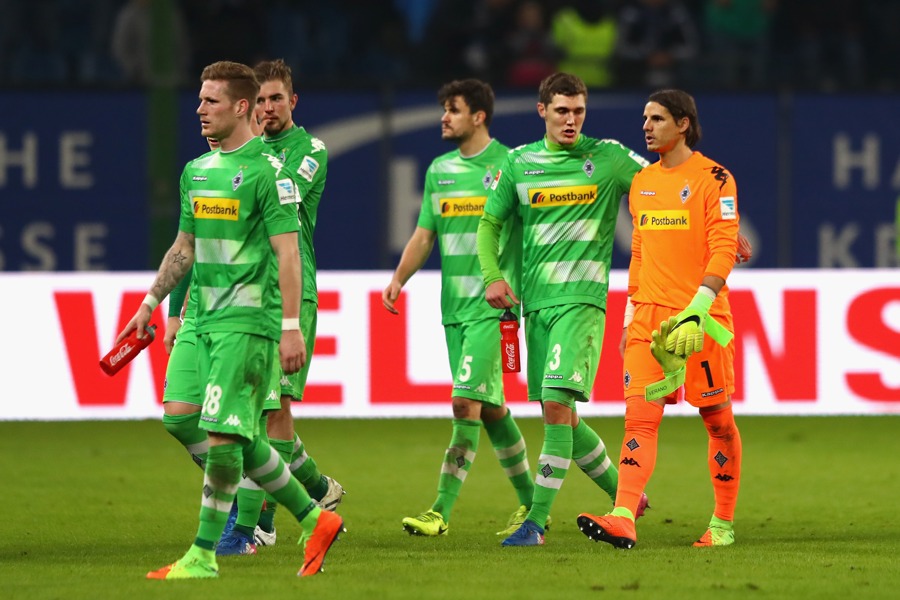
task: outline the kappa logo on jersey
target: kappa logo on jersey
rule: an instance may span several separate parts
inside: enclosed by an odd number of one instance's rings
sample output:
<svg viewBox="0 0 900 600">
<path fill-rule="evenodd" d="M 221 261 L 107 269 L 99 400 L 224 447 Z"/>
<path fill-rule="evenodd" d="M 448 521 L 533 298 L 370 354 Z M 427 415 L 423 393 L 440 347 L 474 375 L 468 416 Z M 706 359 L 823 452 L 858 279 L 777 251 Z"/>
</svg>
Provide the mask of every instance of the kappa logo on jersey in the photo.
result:
<svg viewBox="0 0 900 600">
<path fill-rule="evenodd" d="M 721 217 L 724 220 L 735 220 L 737 217 L 734 196 L 728 197 L 720 197 L 719 201 Z"/>
<path fill-rule="evenodd" d="M 276 181 L 280 205 L 297 203 L 299 200 L 297 191 L 292 180 L 285 178 Z"/>
<path fill-rule="evenodd" d="M 239 214 L 240 200 L 234 199 L 220 198 L 194 197 L 194 219 L 211 219 L 235 221 L 239 221 Z"/>
<path fill-rule="evenodd" d="M 300 167 L 296 170 L 298 174 L 311 183 L 315 174 L 319 167 L 319 162 L 307 155 L 302 159 Z"/>
<path fill-rule="evenodd" d="M 579 384 L 583 382 L 583 378 L 579 371 L 575 371 L 571 377 L 570 376 L 569 381 L 571 381 L 577 384 Z"/>
<path fill-rule="evenodd" d="M 262 156 L 266 157 L 270 164 L 276 171 L 275 176 L 277 177 L 284 165 L 283 162 L 283 152 L 279 157 L 266 153 L 262 153 Z"/>
<path fill-rule="evenodd" d="M 442 186 L 447 185 L 452 185 L 456 183 L 456 181 L 452 179 L 443 179 L 437 181 L 437 184 Z"/>
<path fill-rule="evenodd" d="M 493 180 L 493 175 L 490 170 L 488 170 L 482 180 L 483 185 L 485 189 L 489 188 L 491 183 Z"/>
<path fill-rule="evenodd" d="M 318 152 L 325 151 L 326 147 L 324 143 L 319 139 L 315 137 L 311 137 L 310 141 L 312 149 L 312 153 L 316 153 Z"/>
<path fill-rule="evenodd" d="M 588 178 L 592 177 L 593 172 L 595 171 L 595 167 L 592 162 L 588 158 L 585 162 L 582 168 L 583 172 L 586 174 Z"/>
<path fill-rule="evenodd" d="M 268 394 L 266 399 L 267 401 L 272 400 L 276 400 L 279 398 L 278 393 L 273 388 Z"/>
<path fill-rule="evenodd" d="M 194 181 L 207 181 L 208 178 L 205 176 L 193 176 L 192 179 Z"/>
<path fill-rule="evenodd" d="M 445 198 L 440 200 L 441 214 L 441 218 L 475 216 L 482 216 L 487 197 L 465 197 L 463 198 Z"/>
<path fill-rule="evenodd" d="M 236 191 L 238 187 L 242 184 L 243 180 L 243 172 L 241 169 L 237 174 L 232 180 L 233 190 L 235 190 Z"/>
<path fill-rule="evenodd" d="M 691 192 L 688 184 L 686 184 L 679 194 L 682 203 L 685 203 L 690 196 Z"/>
<path fill-rule="evenodd" d="M 529 195 L 531 208 L 545 208 L 583 204 L 593 204 L 597 198 L 597 185 L 587 185 L 585 186 L 574 186 L 562 187 L 529 189 L 528 193 Z"/>
<path fill-rule="evenodd" d="M 498 169 L 498 170 L 497 174 L 492 183 L 490 187 L 491 190 L 496 190 L 502 175 L 502 169 Z"/>
<path fill-rule="evenodd" d="M 241 427 L 241 422 L 239 418 L 234 414 L 230 414 L 223 424 L 237 427 Z"/>
<path fill-rule="evenodd" d="M 730 174 L 722 167 L 717 165 L 712 167 L 709 169 L 714 177 L 715 180 L 720 182 L 720 191 L 728 181 Z"/>
<path fill-rule="evenodd" d="M 542 169 L 536 169 L 532 170 L 525 170 L 522 175 L 529 176 L 534 176 L 543 174 L 546 172 Z"/>
<path fill-rule="evenodd" d="M 640 193 L 640 195 L 647 196 L 655 196 L 657 192 L 653 191 L 641 190 Z"/>
<path fill-rule="evenodd" d="M 639 213 L 638 226 L 640 230 L 685 230 L 690 229 L 690 213 L 686 210 L 658 210 L 656 211 L 642 211 Z"/>
</svg>

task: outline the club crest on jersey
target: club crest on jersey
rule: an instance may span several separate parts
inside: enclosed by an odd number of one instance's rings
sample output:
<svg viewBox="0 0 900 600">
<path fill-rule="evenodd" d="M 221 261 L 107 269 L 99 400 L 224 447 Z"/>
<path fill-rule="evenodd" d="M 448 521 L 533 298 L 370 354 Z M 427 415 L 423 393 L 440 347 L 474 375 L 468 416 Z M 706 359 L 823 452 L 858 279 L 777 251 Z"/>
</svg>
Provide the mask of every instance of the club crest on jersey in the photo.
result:
<svg viewBox="0 0 900 600">
<path fill-rule="evenodd" d="M 243 172 L 241 169 L 232 179 L 233 190 L 236 191 L 243 181 Z"/>
<path fill-rule="evenodd" d="M 493 175 L 489 169 L 486 173 L 482 180 L 483 185 L 485 189 L 489 188 L 491 183 L 493 180 Z"/>
<path fill-rule="evenodd" d="M 679 194 L 680 200 L 681 198 L 682 203 L 685 203 L 689 197 L 690 197 L 691 193 L 689 186 L 689 184 L 686 184 Z"/>
<path fill-rule="evenodd" d="M 587 159 L 584 164 L 582 168 L 583 172 L 590 178 L 595 171 L 595 167 L 593 163 L 588 159 Z"/>
</svg>

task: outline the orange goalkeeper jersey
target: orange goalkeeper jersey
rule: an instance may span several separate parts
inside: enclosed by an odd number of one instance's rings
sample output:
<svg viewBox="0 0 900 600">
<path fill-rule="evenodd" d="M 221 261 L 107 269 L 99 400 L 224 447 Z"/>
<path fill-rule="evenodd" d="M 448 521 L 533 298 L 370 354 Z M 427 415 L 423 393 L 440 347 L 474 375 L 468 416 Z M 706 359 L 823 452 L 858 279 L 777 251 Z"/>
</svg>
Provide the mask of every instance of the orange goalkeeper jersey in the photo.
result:
<svg viewBox="0 0 900 600">
<path fill-rule="evenodd" d="M 657 162 L 639 172 L 634 178 L 630 189 L 629 206 L 634 226 L 628 292 L 634 303 L 649 303 L 680 309 L 688 305 L 706 275 L 714 275 L 726 279 L 734 266 L 739 226 L 736 186 L 734 179 L 726 168 L 695 151 L 688 160 L 675 168 L 667 169 Z M 727 311 L 727 285 L 720 292 L 710 311 L 713 315 Z"/>
</svg>

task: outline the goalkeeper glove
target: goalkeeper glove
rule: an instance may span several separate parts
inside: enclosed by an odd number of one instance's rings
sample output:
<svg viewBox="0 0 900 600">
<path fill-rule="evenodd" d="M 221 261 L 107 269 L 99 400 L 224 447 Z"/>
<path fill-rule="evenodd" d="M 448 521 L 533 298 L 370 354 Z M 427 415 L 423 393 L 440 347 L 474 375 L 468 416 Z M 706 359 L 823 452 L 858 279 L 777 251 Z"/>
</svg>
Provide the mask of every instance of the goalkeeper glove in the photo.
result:
<svg viewBox="0 0 900 600">
<path fill-rule="evenodd" d="M 677 322 L 666 340 L 666 350 L 686 358 L 697 352 L 702 351 L 704 338 L 704 333 L 708 333 L 716 342 L 723 346 L 727 345 L 734 335 L 709 316 L 709 310 L 716 295 L 708 286 L 701 286 L 690 303 L 676 318 Z"/>
<path fill-rule="evenodd" d="M 675 391 L 685 383 L 685 367 L 686 359 L 666 349 L 670 333 L 676 326 L 677 321 L 676 317 L 671 317 L 666 321 L 662 322 L 658 331 L 652 331 L 652 341 L 650 345 L 650 352 L 663 369 L 665 379 L 645 387 L 645 400 L 651 401 L 667 396 Z"/>
</svg>

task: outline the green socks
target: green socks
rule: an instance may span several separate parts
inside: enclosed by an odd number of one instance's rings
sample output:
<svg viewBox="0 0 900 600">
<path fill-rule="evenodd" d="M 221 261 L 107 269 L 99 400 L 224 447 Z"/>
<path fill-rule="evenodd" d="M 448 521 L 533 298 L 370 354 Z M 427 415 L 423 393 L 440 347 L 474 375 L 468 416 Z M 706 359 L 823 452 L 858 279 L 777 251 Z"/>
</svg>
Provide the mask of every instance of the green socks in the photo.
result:
<svg viewBox="0 0 900 600">
<path fill-rule="evenodd" d="M 534 498 L 527 519 L 537 524 L 542 528 L 544 527 L 552 505 L 567 473 L 571 462 L 573 441 L 573 428 L 569 425 L 558 425 L 544 424 L 544 440 L 536 472 Z"/>
<path fill-rule="evenodd" d="M 203 490 L 198 530 L 194 545 L 205 550 L 214 550 L 223 532 L 241 477 L 241 461 L 242 447 L 236 443 L 210 447 L 205 468 Z"/>
<path fill-rule="evenodd" d="M 586 424 L 584 420 L 580 419 L 573 432 L 573 442 L 572 457 L 582 471 L 609 495 L 610 499 L 615 503 L 618 480 L 618 470 L 609 459 L 606 448 L 602 440 L 596 432 Z"/>
<path fill-rule="evenodd" d="M 462 419 L 453 419 L 450 447 L 446 450 L 439 479 L 437 499 L 431 508 L 442 515 L 445 522 L 449 522 L 452 509 L 467 475 L 475 458 L 480 435 L 481 421 Z"/>
<path fill-rule="evenodd" d="M 534 483 L 529 468 L 527 457 L 525 441 L 517 425 L 509 411 L 503 418 L 493 422 L 484 422 L 484 426 L 501 466 L 515 489 L 520 504 L 530 508 L 534 492 Z"/>
</svg>

